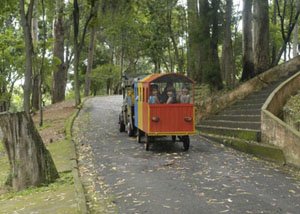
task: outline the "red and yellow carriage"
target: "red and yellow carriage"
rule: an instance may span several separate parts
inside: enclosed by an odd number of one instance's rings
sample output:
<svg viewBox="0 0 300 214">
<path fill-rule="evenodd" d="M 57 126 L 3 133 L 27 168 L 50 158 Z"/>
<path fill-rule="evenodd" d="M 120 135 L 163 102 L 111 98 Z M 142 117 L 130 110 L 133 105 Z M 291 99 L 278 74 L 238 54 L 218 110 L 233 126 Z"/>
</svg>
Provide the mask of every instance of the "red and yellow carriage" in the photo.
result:
<svg viewBox="0 0 300 214">
<path fill-rule="evenodd" d="M 189 135 L 195 135 L 195 119 L 194 96 L 194 82 L 189 78 L 180 74 L 168 73 L 166 74 L 156 74 L 146 75 L 136 80 L 134 84 L 134 112 L 133 119 L 134 123 L 129 127 L 136 131 L 138 142 L 141 142 L 141 137 L 145 135 L 146 150 L 149 150 L 150 144 L 154 142 L 157 136 L 172 136 L 172 140 L 176 142 L 176 137 L 183 142 L 184 150 L 188 150 L 190 143 Z"/>
</svg>

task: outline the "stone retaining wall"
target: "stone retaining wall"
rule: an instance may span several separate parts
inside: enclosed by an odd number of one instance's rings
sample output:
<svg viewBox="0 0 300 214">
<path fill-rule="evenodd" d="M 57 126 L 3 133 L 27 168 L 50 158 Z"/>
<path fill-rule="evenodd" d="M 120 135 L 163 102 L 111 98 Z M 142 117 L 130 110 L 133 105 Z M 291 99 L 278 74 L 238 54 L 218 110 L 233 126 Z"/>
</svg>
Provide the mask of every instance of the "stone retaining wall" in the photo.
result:
<svg viewBox="0 0 300 214">
<path fill-rule="evenodd" d="M 298 94 L 289 99 L 283 109 L 283 121 L 288 124 L 294 128 L 299 132 L 300 132 L 300 120 L 299 122 L 300 116 L 300 109 L 297 105 L 298 101 L 300 105 L 300 91 L 298 91 Z"/>
<path fill-rule="evenodd" d="M 287 164 L 293 165 L 300 168 L 300 134 L 298 131 L 281 120 L 279 117 L 282 112 L 282 109 L 290 95 L 294 94 L 298 90 L 300 89 L 300 72 L 299 72 L 284 82 L 276 89 L 272 93 L 268 98 L 266 102 L 262 108 L 261 121 L 261 128 L 262 142 L 268 143 L 278 147 L 283 151 Z"/>
<path fill-rule="evenodd" d="M 196 101 L 196 120 L 197 122 L 201 120 L 205 119 L 209 116 L 217 113 L 225 108 L 230 105 L 231 105 L 239 100 L 244 98 L 255 91 L 258 91 L 269 83 L 277 80 L 284 76 L 286 76 L 295 71 L 300 70 L 300 55 L 287 62 L 274 67 L 263 73 L 246 82 L 235 89 L 229 93 L 224 95 L 219 98 L 211 98 L 204 100 Z"/>
</svg>

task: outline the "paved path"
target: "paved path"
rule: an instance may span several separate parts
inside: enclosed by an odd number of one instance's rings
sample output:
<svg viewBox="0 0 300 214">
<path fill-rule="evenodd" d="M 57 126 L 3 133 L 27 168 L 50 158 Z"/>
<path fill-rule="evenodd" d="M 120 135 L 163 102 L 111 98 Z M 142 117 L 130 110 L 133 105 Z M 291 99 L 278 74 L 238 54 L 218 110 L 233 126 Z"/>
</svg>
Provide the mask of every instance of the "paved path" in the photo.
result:
<svg viewBox="0 0 300 214">
<path fill-rule="evenodd" d="M 91 147 L 93 167 L 97 177 L 102 179 L 109 194 L 113 195 L 113 200 L 120 214 L 130 213 L 173 214 L 204 214 L 227 213 L 235 214 L 250 213 L 299 213 L 300 207 L 300 179 L 293 176 L 294 172 L 287 168 L 282 168 L 243 153 L 238 152 L 204 140 L 198 136 L 191 137 L 191 146 L 188 152 L 183 151 L 182 143 L 172 144 L 171 139 L 163 138 L 151 148 L 149 152 L 145 151 L 143 144 L 139 144 L 132 138 L 127 137 L 127 134 L 118 132 L 118 116 L 122 100 L 121 96 L 89 98 L 75 123 L 75 127 L 79 127 L 75 133 L 81 146 L 87 146 Z M 98 184 L 96 191 L 103 191 Z"/>
</svg>

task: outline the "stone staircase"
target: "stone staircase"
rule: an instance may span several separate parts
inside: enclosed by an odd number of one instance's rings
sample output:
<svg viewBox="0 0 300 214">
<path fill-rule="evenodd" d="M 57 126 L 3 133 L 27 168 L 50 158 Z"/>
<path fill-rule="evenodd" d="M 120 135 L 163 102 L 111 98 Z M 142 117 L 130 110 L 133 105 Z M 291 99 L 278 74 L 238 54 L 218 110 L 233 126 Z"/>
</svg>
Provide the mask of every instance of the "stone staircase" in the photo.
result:
<svg viewBox="0 0 300 214">
<path fill-rule="evenodd" d="M 238 150 L 256 155 L 263 158 L 279 162 L 284 162 L 284 158 L 281 150 L 261 142 L 261 108 L 272 91 L 284 81 L 292 75 L 289 75 L 271 83 L 266 87 L 249 95 L 245 98 L 226 108 L 217 114 L 209 117 L 205 120 L 202 120 L 196 127 L 202 136 L 208 139 L 233 147 Z"/>
</svg>

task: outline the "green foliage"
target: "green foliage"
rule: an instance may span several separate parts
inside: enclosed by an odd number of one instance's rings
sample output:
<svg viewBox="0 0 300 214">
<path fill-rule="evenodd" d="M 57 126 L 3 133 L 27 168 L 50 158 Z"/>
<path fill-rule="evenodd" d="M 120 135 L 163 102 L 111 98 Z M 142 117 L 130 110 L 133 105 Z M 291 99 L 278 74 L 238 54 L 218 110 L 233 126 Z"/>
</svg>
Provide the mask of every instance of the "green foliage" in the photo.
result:
<svg viewBox="0 0 300 214">
<path fill-rule="evenodd" d="M 185 73 L 187 69 L 187 59 L 188 40 L 201 43 L 202 53 L 202 59 L 208 61 L 207 65 L 195 67 L 195 71 L 192 76 L 198 82 L 211 84 L 212 88 L 220 89 L 219 65 L 211 57 L 212 20 L 215 16 L 211 1 L 200 1 L 205 7 L 201 14 L 196 14 L 198 21 L 191 30 L 192 34 L 188 36 L 188 13 L 186 5 L 182 5 L 182 1 L 174 0 L 159 1 L 155 0 L 133 0 L 129 1 L 119 0 L 96 0 L 97 10 L 96 16 L 90 21 L 82 49 L 79 67 L 80 73 L 79 80 L 81 91 L 85 83 L 85 74 L 87 65 L 89 37 L 89 30 L 93 27 L 97 28 L 91 90 L 93 94 L 105 94 L 109 91 L 117 91 L 120 83 L 121 71 L 128 76 L 135 76 L 146 73 L 165 72 L 178 72 L 180 63 Z M 5 87 L 0 88 L 0 104 L 11 99 L 11 111 L 17 111 L 22 109 L 23 97 L 23 90 L 18 86 L 11 92 L 10 87 L 19 79 L 23 77 L 25 57 L 23 32 L 20 26 L 19 6 L 17 0 L 0 1 L 0 85 Z M 43 100 L 50 103 L 52 84 L 52 73 L 56 71 L 60 60 L 53 57 L 53 20 L 58 15 L 56 5 L 51 0 L 44 0 L 46 17 L 46 57 L 44 63 L 44 74 Z M 233 5 L 232 25 L 234 54 L 235 59 L 236 79 L 240 78 L 242 71 L 242 34 L 238 26 L 241 16 L 240 5 Z M 65 31 L 65 45 L 69 52 L 69 56 L 73 54 L 73 1 L 65 1 L 64 13 Z M 37 72 L 41 66 L 41 59 L 43 47 L 42 13 L 41 2 L 36 1 L 36 9 L 33 16 L 38 19 L 38 34 L 39 42 L 33 45 L 36 58 L 32 61 Z M 270 44 L 279 48 L 282 44 L 282 38 L 279 19 L 277 15 L 277 24 L 270 23 Z M 225 1 L 219 1 L 220 5 L 216 15 L 220 18 L 218 22 L 219 26 L 218 44 L 219 56 L 221 56 L 222 29 L 225 9 Z M 91 8 L 91 0 L 80 1 L 80 29 L 82 29 Z M 289 20 L 295 1 L 287 1 L 284 26 L 288 28 Z M 67 86 L 74 85 L 73 74 L 69 72 Z M 274 4 L 270 1 L 270 21 L 272 18 Z M 72 89 L 68 91 L 67 98 L 73 98 L 73 93 Z M 188 56 L 199 62 L 199 56 L 194 55 Z M 280 1 L 280 11 L 283 12 L 284 1 Z M 176 48 L 178 53 L 174 53 Z M 71 65 L 69 70 L 73 70 Z"/>
<path fill-rule="evenodd" d="M 288 112 L 294 120 L 295 122 L 300 123 L 300 91 L 299 89 L 298 93 L 290 98 L 287 103 L 284 107 L 283 110 L 284 112 Z"/>
<path fill-rule="evenodd" d="M 0 141 L 0 153 L 4 152 L 3 144 L 1 140 Z"/>
<path fill-rule="evenodd" d="M 94 95 L 98 94 L 105 94 L 107 91 L 104 90 L 115 88 L 113 87 L 119 84 L 120 84 L 121 75 L 120 70 L 120 68 L 112 64 L 106 64 L 96 67 L 98 68 L 93 69 L 91 76 L 92 82 L 91 91 L 92 91 Z"/>
<path fill-rule="evenodd" d="M 10 103 L 13 90 L 13 87 L 16 81 L 22 76 L 23 72 L 24 61 L 23 52 L 22 48 L 24 47 L 21 36 L 18 32 L 14 32 L 14 29 L 6 28 L 3 33 L 0 33 L 0 59 L 1 63 L 0 70 L 0 106 L 4 102 Z"/>
</svg>

